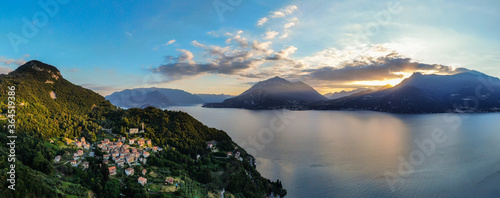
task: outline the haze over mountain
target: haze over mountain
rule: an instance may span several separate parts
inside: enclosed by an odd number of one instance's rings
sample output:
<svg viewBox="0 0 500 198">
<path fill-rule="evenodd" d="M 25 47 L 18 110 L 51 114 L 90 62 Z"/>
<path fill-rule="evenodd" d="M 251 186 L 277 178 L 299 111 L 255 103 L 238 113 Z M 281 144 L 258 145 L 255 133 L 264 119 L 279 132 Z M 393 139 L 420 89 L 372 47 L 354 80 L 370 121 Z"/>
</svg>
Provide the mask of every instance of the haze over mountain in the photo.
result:
<svg viewBox="0 0 500 198">
<path fill-rule="evenodd" d="M 204 102 L 205 103 L 219 103 L 224 101 L 225 100 L 229 98 L 230 98 L 235 96 L 223 94 L 194 94 L 201 98 Z"/>
<path fill-rule="evenodd" d="M 276 77 L 263 81 L 258 82 L 249 89 L 237 96 L 223 101 L 222 103 L 213 103 L 205 105 L 205 107 L 224 107 L 235 108 L 258 109 L 274 109 L 278 108 L 303 109 L 305 104 L 306 105 L 313 102 L 324 101 L 328 99 L 320 94 L 313 88 L 306 84 L 300 81 L 298 82 L 290 82 L 282 78 L 276 76 Z"/>
<path fill-rule="evenodd" d="M 345 91 L 345 90 L 338 92 L 324 94 L 324 96 L 328 98 L 329 99 L 336 99 L 355 94 L 366 91 L 367 91 L 371 90 L 367 88 L 360 88 L 353 90 L 349 91 Z"/>
<path fill-rule="evenodd" d="M 194 94 L 181 90 L 176 89 L 160 88 L 154 88 L 145 88 L 127 89 L 119 92 L 115 92 L 110 95 L 106 96 L 106 99 L 110 101 L 114 105 L 127 108 L 134 107 L 141 107 L 152 106 L 160 108 L 164 108 L 168 106 L 182 105 L 186 105 L 201 104 L 205 101 L 200 97 Z"/>
<path fill-rule="evenodd" d="M 311 106 L 311 109 L 323 109 L 338 110 L 342 109 L 361 110 L 368 110 L 401 113 L 431 113 L 454 112 L 487 112 L 500 110 L 500 79 L 475 71 L 469 71 L 452 75 L 438 75 L 434 74 L 426 75 L 417 72 L 394 87 L 381 90 L 366 94 L 358 94 L 334 100 L 318 103 Z"/>
</svg>

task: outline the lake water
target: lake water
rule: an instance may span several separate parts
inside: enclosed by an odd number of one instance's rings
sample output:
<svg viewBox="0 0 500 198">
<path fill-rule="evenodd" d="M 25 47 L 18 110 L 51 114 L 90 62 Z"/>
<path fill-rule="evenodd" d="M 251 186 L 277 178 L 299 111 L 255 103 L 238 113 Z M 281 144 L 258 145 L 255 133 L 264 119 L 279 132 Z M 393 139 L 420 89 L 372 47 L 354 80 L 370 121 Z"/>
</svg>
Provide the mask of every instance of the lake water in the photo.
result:
<svg viewBox="0 0 500 198">
<path fill-rule="evenodd" d="M 257 170 L 264 176 L 273 180 L 280 179 L 288 192 L 287 197 L 466 197 L 500 197 L 500 113 L 478 114 L 441 114 L 405 115 L 371 112 L 325 111 L 255 111 L 239 109 L 214 109 L 197 106 L 171 107 L 168 109 L 185 111 L 208 126 L 224 130 L 239 144 L 257 158 Z"/>
</svg>

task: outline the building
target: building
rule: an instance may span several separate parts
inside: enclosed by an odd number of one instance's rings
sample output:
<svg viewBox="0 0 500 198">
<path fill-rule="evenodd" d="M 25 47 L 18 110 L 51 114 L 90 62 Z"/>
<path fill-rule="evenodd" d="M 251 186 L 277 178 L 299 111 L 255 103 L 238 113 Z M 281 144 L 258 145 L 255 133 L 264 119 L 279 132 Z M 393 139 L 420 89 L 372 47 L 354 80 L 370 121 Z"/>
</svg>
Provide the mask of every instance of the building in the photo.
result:
<svg viewBox="0 0 500 198">
<path fill-rule="evenodd" d="M 143 154 L 144 158 L 145 156 L 146 158 L 150 156 L 151 155 L 147 152 L 144 152 Z"/>
<path fill-rule="evenodd" d="M 77 152 L 77 156 L 82 156 L 84 152 L 82 151 L 84 150 L 78 150 Z"/>
<path fill-rule="evenodd" d="M 59 163 L 62 157 L 59 155 L 55 157 L 54 162 Z"/>
<path fill-rule="evenodd" d="M 85 137 L 81 137 L 81 141 L 84 145 L 85 144 L 85 140 L 86 142 Z"/>
<path fill-rule="evenodd" d="M 76 160 L 72 160 L 71 163 L 72 166 L 75 167 L 77 166 L 77 161 Z"/>
<path fill-rule="evenodd" d="M 146 175 L 147 171 L 148 170 L 144 169 L 141 171 L 143 175 Z"/>
<path fill-rule="evenodd" d="M 152 148 L 153 152 L 157 152 L 158 151 L 158 147 L 156 146 L 155 146 Z"/>
<path fill-rule="evenodd" d="M 126 141 L 126 138 L 125 137 L 121 137 L 121 141 L 124 142 Z"/>
<path fill-rule="evenodd" d="M 139 146 L 143 146 L 145 143 L 145 141 L 141 139 L 142 140 L 138 140 L 137 143 Z"/>
<path fill-rule="evenodd" d="M 117 171 L 116 173 L 116 167 L 114 166 L 112 167 L 110 167 L 108 168 L 110 176 L 111 175 L 116 175 Z"/>
<path fill-rule="evenodd" d="M 87 150 L 90 149 L 90 144 L 85 144 L 84 143 L 83 148 Z"/>
<path fill-rule="evenodd" d="M 110 155 L 109 154 L 105 154 L 104 156 L 103 154 L 103 158 L 107 160 L 108 158 L 109 160 Z"/>
<path fill-rule="evenodd" d="M 76 141 L 75 144 L 76 146 L 80 148 L 81 146 L 82 148 L 82 142 L 80 142 Z"/>
<path fill-rule="evenodd" d="M 127 176 L 135 174 L 134 173 L 134 169 L 132 168 L 127 168 L 125 171 L 125 172 Z"/>
<path fill-rule="evenodd" d="M 150 148 L 152 145 L 152 141 L 151 140 L 147 140 L 146 143 Z"/>
<path fill-rule="evenodd" d="M 129 139 L 129 144 L 131 145 L 135 143 L 135 140 L 133 139 Z"/>
<path fill-rule="evenodd" d="M 228 157 L 229 156 L 232 156 L 232 152 L 227 152 Z"/>
<path fill-rule="evenodd" d="M 173 184 L 174 182 L 173 178 L 169 178 L 165 180 L 166 184 Z"/>
<path fill-rule="evenodd" d="M 88 168 L 89 166 L 89 162 L 83 162 L 82 165 L 83 168 Z"/>
<path fill-rule="evenodd" d="M 147 178 L 141 177 L 138 178 L 138 184 L 139 182 L 142 186 L 143 185 L 147 184 Z"/>
<path fill-rule="evenodd" d="M 130 128 L 129 130 L 129 134 L 137 134 L 139 131 L 139 129 L 137 128 Z"/>
<path fill-rule="evenodd" d="M 119 160 L 116 162 L 119 167 L 123 167 L 125 162 L 126 161 L 119 159 L 121 160 Z"/>
</svg>

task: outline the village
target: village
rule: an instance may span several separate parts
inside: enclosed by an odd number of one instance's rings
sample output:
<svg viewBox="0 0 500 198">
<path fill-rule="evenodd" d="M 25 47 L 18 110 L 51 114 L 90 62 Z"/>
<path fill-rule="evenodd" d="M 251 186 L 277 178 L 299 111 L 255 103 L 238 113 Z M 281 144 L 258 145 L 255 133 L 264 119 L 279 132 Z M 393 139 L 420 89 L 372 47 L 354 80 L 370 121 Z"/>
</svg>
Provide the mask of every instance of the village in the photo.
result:
<svg viewBox="0 0 500 198">
<path fill-rule="evenodd" d="M 72 167 L 84 170 L 89 168 L 89 162 L 85 160 L 89 157 L 100 159 L 102 158 L 103 164 L 107 165 L 110 177 L 113 177 L 121 181 L 121 177 L 126 176 L 126 177 L 135 175 L 139 176 L 136 182 L 146 187 L 148 183 L 147 175 L 156 177 L 158 174 L 153 172 L 152 168 L 143 168 L 147 163 L 149 157 L 160 151 L 165 149 L 154 145 L 151 140 L 143 138 L 144 129 L 134 128 L 130 128 L 127 133 L 128 138 L 123 136 L 112 134 L 110 130 L 104 129 L 102 130 L 107 131 L 106 136 L 92 143 L 88 141 L 83 137 L 76 138 L 72 140 L 67 138 L 64 139 L 65 145 L 77 151 L 73 153 L 67 153 L 63 155 L 57 155 L 54 159 L 54 163 L 59 164 L 65 164 L 69 163 Z M 186 181 L 170 176 L 165 176 L 162 184 L 151 184 L 154 186 L 148 186 L 158 191 L 168 191 L 172 192 L 177 190 L 180 184 Z M 234 151 L 226 152 L 220 152 L 217 148 L 217 141 L 207 141 L 207 147 L 213 154 L 218 153 L 225 154 L 222 156 L 213 156 L 216 158 L 228 158 L 233 157 L 242 162 L 243 160 L 237 146 Z M 198 160 L 203 156 L 197 155 L 196 160 Z M 169 149 L 176 149 L 170 146 Z M 135 172 L 139 169 L 139 173 Z M 96 154 L 101 152 L 101 155 Z"/>
<path fill-rule="evenodd" d="M 127 176 L 130 176 L 136 174 L 134 168 L 135 166 L 146 165 L 148 157 L 152 154 L 164 149 L 153 145 L 151 140 L 147 140 L 141 137 L 131 138 L 127 138 L 122 136 L 122 137 L 113 138 L 115 141 L 105 138 L 92 144 L 92 143 L 86 141 L 85 137 L 76 138 L 72 140 L 65 138 L 66 145 L 77 149 L 76 152 L 69 156 L 64 157 L 58 154 L 54 159 L 54 162 L 58 164 L 61 163 L 65 164 L 69 163 L 74 167 L 79 167 L 85 170 L 85 169 L 89 168 L 89 162 L 85 161 L 86 157 L 102 158 L 104 164 L 108 165 L 109 175 L 112 176 L 117 175 L 120 171 Z M 147 177 L 141 177 L 146 175 L 147 171 L 146 169 L 142 169 L 139 174 L 141 175 L 137 182 L 143 185 L 147 185 Z M 130 128 L 128 132 L 129 135 L 140 136 L 144 131 L 137 128 Z M 174 184 L 173 177 L 165 179 L 166 184 Z M 96 156 L 96 149 L 99 148 L 103 155 L 101 156 Z"/>
</svg>

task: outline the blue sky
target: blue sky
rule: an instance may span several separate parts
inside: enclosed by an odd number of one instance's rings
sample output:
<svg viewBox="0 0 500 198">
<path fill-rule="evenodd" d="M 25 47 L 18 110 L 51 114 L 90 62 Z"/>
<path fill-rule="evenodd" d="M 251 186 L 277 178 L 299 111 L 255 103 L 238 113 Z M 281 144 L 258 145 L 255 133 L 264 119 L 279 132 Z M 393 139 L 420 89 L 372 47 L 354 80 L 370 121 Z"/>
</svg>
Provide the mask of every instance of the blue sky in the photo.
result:
<svg viewBox="0 0 500 198">
<path fill-rule="evenodd" d="M 430 73 L 453 74 L 458 66 L 476 70 L 499 77 L 500 71 L 496 68 L 500 62 L 500 13 L 500 3 L 496 1 L 391 1 L 377 2 L 360 0 L 348 1 L 250 1 L 244 0 L 192 1 L 120 1 L 86 2 L 71 0 L 43 0 L 39 1 L 5 2 L 0 10 L 0 72 L 5 73 L 14 69 L 25 61 L 36 59 L 58 67 L 66 79 L 105 95 L 118 90 L 137 87 L 162 87 L 183 89 L 195 93 L 216 93 L 239 94 L 255 82 L 278 75 L 293 80 L 302 80 L 324 93 L 394 83 L 416 71 Z M 39 2 L 57 2 L 58 9 L 52 13 L 47 12 Z M 22 33 L 27 20 L 39 30 L 30 36 Z M 27 41 L 14 46 L 12 42 L 12 34 L 20 36 Z"/>
</svg>

